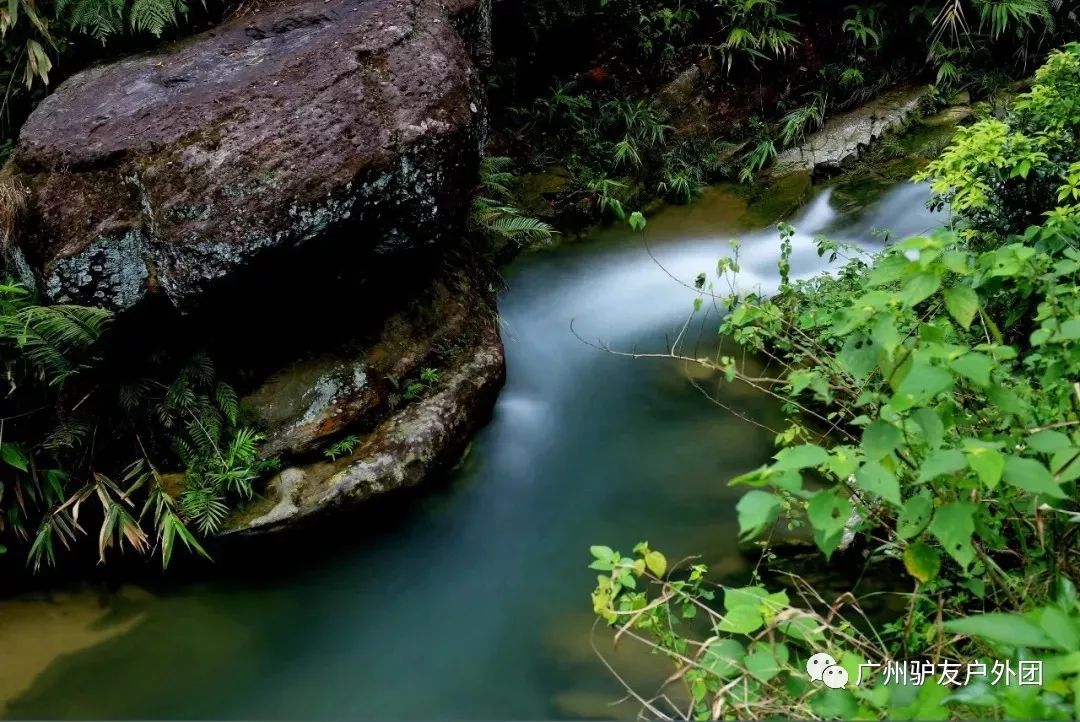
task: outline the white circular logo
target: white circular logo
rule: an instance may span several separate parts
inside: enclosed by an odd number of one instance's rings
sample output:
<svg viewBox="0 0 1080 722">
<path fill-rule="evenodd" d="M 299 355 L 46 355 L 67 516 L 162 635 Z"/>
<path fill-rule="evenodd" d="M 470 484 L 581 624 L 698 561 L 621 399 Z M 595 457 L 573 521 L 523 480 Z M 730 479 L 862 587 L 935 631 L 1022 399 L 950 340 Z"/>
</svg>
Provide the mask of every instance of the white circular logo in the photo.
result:
<svg viewBox="0 0 1080 722">
<path fill-rule="evenodd" d="M 822 680 L 826 686 L 832 689 L 843 689 L 846 685 L 849 679 L 849 675 L 846 669 L 838 665 L 834 665 L 825 669 L 822 674 Z"/>
<path fill-rule="evenodd" d="M 806 664 L 806 671 L 812 681 L 822 681 L 824 671 L 830 667 L 836 666 L 837 662 L 832 656 L 826 653 L 816 653 L 809 658 Z"/>
</svg>

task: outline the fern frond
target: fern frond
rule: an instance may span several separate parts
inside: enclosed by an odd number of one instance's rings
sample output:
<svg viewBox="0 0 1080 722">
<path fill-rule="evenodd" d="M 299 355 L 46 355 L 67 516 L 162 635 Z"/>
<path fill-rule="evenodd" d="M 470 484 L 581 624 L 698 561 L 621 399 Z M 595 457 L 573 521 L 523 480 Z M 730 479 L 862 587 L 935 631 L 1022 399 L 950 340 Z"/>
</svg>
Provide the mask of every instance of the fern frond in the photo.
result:
<svg viewBox="0 0 1080 722">
<path fill-rule="evenodd" d="M 181 0 L 134 0 L 129 11 L 129 25 L 133 32 L 147 32 L 159 38 L 164 30 L 171 25 L 176 25 L 187 12 L 187 5 Z"/>
<path fill-rule="evenodd" d="M 223 383 L 218 383 L 215 389 L 215 402 L 229 424 L 234 425 L 236 424 L 239 411 L 239 401 L 236 392 L 230 385 Z"/>
</svg>

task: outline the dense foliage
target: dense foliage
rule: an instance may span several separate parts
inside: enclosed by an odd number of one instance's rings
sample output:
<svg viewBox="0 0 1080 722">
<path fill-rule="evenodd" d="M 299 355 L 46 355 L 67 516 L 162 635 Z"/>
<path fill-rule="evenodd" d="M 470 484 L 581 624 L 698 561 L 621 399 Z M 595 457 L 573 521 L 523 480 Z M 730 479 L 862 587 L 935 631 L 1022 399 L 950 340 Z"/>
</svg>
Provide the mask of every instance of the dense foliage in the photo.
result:
<svg viewBox="0 0 1080 722">
<path fill-rule="evenodd" d="M 126 545 L 139 552 L 156 552 L 167 566 L 178 539 L 193 551 L 206 555 L 196 536 L 214 533 L 233 505 L 252 496 L 252 482 L 275 465 L 258 457 L 258 434 L 240 421 L 237 396 L 230 386 L 219 381 L 207 356 L 195 355 L 166 384 L 167 362 L 146 377 L 117 384 L 99 371 L 103 366 L 99 341 L 112 316 L 104 309 L 67 305 L 39 305 L 25 287 L 10 281 L 0 285 L 0 359 L 5 370 L 0 425 L 0 553 L 17 547 L 28 553 L 32 567 L 56 563 L 59 547 L 70 548 L 96 523 L 98 558 L 104 563 L 108 548 Z M 157 469 L 157 462 L 186 470 L 171 481 Z"/>
<path fill-rule="evenodd" d="M 792 283 L 786 274 L 791 229 L 782 227 L 781 286 L 774 296 L 737 289 L 738 254 L 717 264 L 718 284 L 702 286 L 703 295 L 728 310 L 721 331 L 742 349 L 765 357 L 773 374 L 748 377 L 737 358 L 721 356 L 695 361 L 782 398 L 790 418 L 772 463 L 730 481 L 750 488 L 737 505 L 741 534 L 761 545 L 765 563 L 775 562 L 773 543 L 791 533 L 807 533 L 826 560 L 839 552 L 898 570 L 905 609 L 895 618 L 865 617 L 854 595 L 826 600 L 800 579 L 786 590 L 769 590 L 764 574 L 747 588 L 715 588 L 702 566 L 670 571 L 663 556 L 643 545 L 629 559 L 603 546 L 592 550 L 600 575 L 593 602 L 600 617 L 670 657 L 676 670 L 656 695 L 643 700 L 652 715 L 706 718 L 789 717 L 918 719 L 977 718 L 1072 719 L 1080 715 L 1080 556 L 1076 552 L 1080 527 L 1077 481 L 1080 477 L 1080 212 L 1080 43 L 1054 53 L 1004 119 L 986 118 L 961 131 L 951 146 L 919 176 L 932 184 L 935 205 L 952 209 L 949 228 L 929 236 L 904 239 L 874 256 L 821 241 L 820 253 L 852 255 L 838 273 Z M 1041 662 L 1039 685 L 989 676 L 951 681 L 934 673 L 920 684 L 888 684 L 882 672 L 889 659 L 943 665 Z M 812 653 L 830 653 L 856 684 L 834 690 L 807 680 L 804 664 Z"/>
<path fill-rule="evenodd" d="M 517 110 L 518 135 L 530 140 L 520 154 L 538 171 L 557 163 L 567 168 L 573 181 L 559 200 L 574 209 L 587 199 L 593 212 L 621 218 L 625 209 L 658 195 L 673 201 L 689 201 L 704 183 L 721 177 L 751 181 L 783 148 L 797 144 L 833 114 L 860 104 L 896 82 L 920 79 L 934 83 L 940 99 L 966 88 L 979 97 L 992 92 L 1008 74 L 1029 74 L 1031 62 L 1077 26 L 1076 9 L 1069 4 L 1042 0 L 943 0 L 910 4 L 872 2 L 807 4 L 798 0 L 553 0 L 529 5 L 522 22 L 534 33 L 533 63 L 547 62 L 545 39 L 574 32 L 572 22 L 599 28 L 592 43 L 584 42 L 547 64 L 558 69 L 568 55 L 580 58 L 577 65 L 534 82 L 544 89 L 531 94 L 514 79 L 496 79 L 496 98 L 506 93 Z M 521 75 L 527 52 L 513 49 L 503 75 Z"/>
</svg>

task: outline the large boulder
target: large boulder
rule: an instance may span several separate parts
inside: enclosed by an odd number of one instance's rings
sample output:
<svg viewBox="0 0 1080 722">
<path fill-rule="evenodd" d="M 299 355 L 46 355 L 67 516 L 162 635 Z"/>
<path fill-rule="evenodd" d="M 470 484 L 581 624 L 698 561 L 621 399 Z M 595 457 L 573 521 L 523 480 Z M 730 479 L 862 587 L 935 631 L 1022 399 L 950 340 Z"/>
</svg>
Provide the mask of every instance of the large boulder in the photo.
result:
<svg viewBox="0 0 1080 722">
<path fill-rule="evenodd" d="M 156 52 L 89 69 L 70 78 L 40 104 L 23 127 L 6 176 L 27 200 L 25 221 L 6 245 L 10 260 L 35 276 L 51 299 L 127 309 L 159 294 L 184 311 L 195 306 L 205 292 L 254 268 L 262 280 L 274 268 L 288 268 L 298 249 L 327 237 L 355 265 L 376 267 L 382 259 L 448 245 L 460 239 L 485 130 L 481 88 L 472 57 L 485 54 L 485 0 L 287 0 Z"/>
</svg>

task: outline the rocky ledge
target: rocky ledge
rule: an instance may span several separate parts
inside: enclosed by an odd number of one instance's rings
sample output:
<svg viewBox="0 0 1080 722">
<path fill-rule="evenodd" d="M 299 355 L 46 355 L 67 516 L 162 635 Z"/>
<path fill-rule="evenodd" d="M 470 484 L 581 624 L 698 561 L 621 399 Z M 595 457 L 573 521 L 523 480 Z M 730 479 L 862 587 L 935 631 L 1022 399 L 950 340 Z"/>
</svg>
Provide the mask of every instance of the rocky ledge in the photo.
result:
<svg viewBox="0 0 1080 722">
<path fill-rule="evenodd" d="M 275 531 L 380 494 L 416 484 L 455 465 L 475 431 L 487 421 L 506 371 L 494 308 L 485 294 L 472 291 L 468 283 L 459 279 L 455 284 L 437 280 L 429 299 L 389 318 L 380 337 L 364 348 L 348 353 L 330 354 L 295 364 L 273 376 L 264 386 L 243 400 L 244 406 L 271 430 L 266 450 L 293 462 L 270 481 L 264 493 L 251 505 L 226 523 L 226 533 L 255 533 Z M 335 460 L 323 453 L 332 442 L 346 434 L 355 437 L 356 447 Z"/>
<path fill-rule="evenodd" d="M 887 133 L 901 129 L 918 110 L 920 103 L 929 90 L 926 86 L 897 88 L 883 93 L 873 100 L 853 110 L 830 117 L 820 130 L 808 136 L 802 144 L 780 153 L 769 170 L 769 176 L 775 177 L 796 173 L 815 173 L 835 174 L 857 158 L 871 143 Z"/>
</svg>

